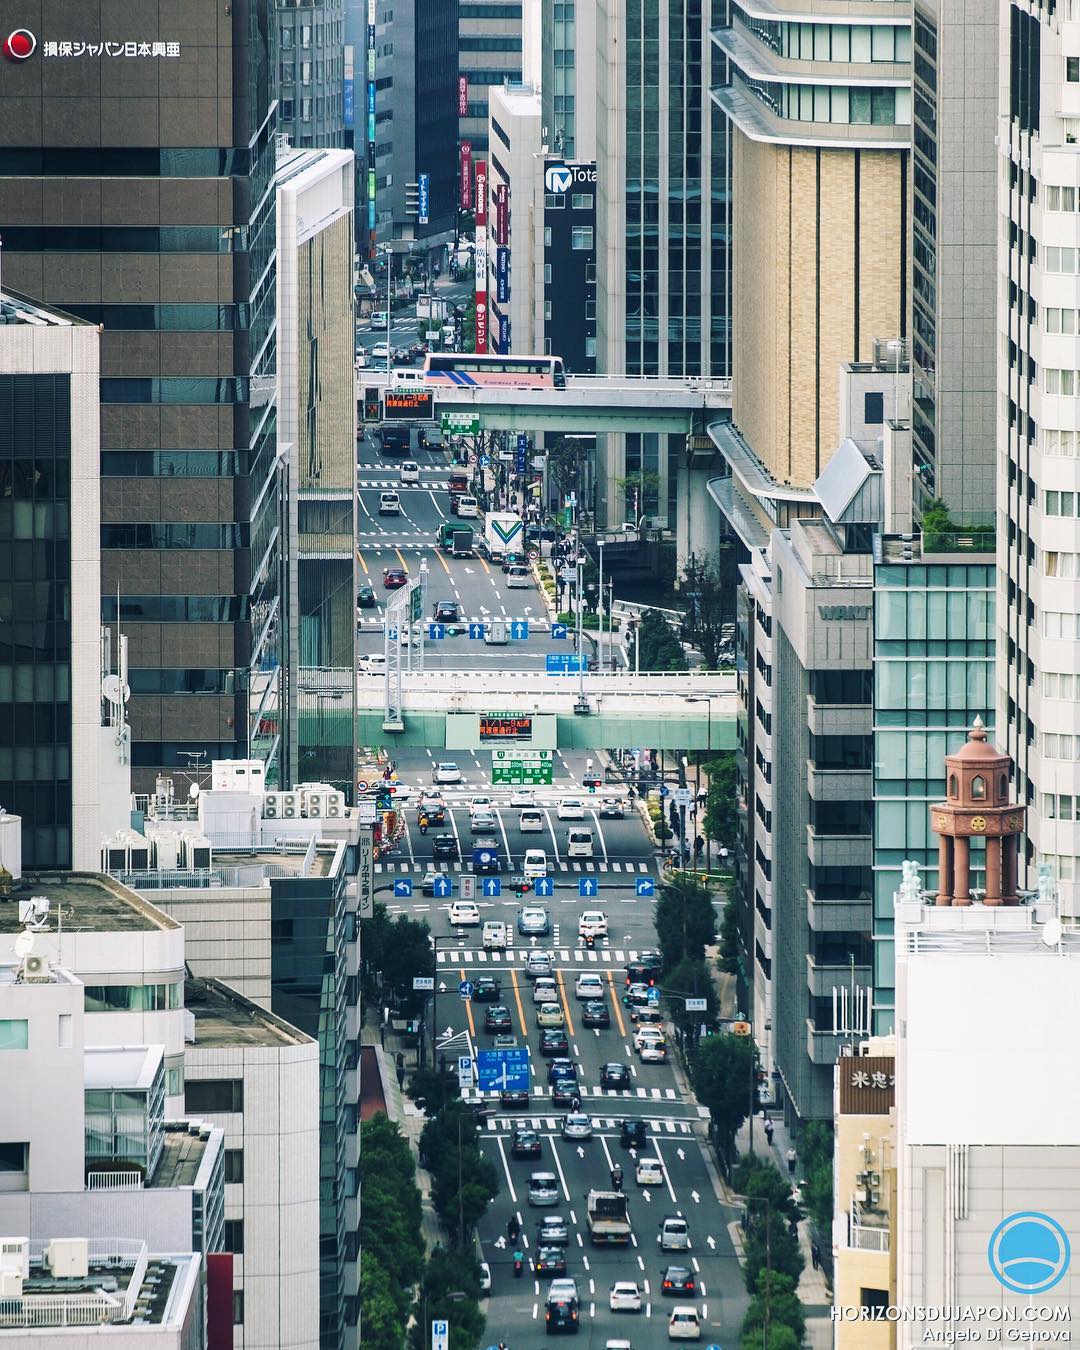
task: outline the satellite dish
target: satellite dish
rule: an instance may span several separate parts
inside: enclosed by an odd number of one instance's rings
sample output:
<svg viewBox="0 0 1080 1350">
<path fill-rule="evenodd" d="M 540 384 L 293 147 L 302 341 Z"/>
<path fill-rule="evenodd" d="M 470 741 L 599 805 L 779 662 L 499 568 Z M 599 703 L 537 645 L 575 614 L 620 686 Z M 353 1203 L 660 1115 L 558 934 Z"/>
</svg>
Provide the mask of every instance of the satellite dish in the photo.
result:
<svg viewBox="0 0 1080 1350">
<path fill-rule="evenodd" d="M 35 938 L 32 932 L 24 930 L 16 938 L 14 942 L 14 947 L 15 953 L 21 961 L 33 951 L 35 944 Z"/>
<path fill-rule="evenodd" d="M 200 794 L 200 787 L 197 782 L 193 782 L 189 785 L 188 792 L 189 798 L 193 800 L 197 799 Z"/>
<path fill-rule="evenodd" d="M 1041 937 L 1042 942 L 1049 947 L 1054 947 L 1060 944 L 1063 930 L 1061 920 L 1056 916 L 1047 921 L 1043 927 Z"/>
<path fill-rule="evenodd" d="M 103 678 L 101 687 L 102 695 L 108 702 L 116 706 L 120 706 L 127 701 L 130 693 L 129 687 L 121 682 L 120 677 L 114 673 Z"/>
</svg>

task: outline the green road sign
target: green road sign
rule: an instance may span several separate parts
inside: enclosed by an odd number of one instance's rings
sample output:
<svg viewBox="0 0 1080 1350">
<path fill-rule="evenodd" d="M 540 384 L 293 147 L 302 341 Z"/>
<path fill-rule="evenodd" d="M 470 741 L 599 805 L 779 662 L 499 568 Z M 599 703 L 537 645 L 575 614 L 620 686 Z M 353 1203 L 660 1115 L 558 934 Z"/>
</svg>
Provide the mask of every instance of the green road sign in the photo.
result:
<svg viewBox="0 0 1080 1350">
<path fill-rule="evenodd" d="M 480 414 L 469 412 L 458 413 L 452 412 L 441 412 L 441 432 L 452 434 L 477 435 L 480 430 Z"/>
<path fill-rule="evenodd" d="M 422 607 L 423 605 L 423 587 L 418 583 L 412 590 L 410 596 L 410 620 L 415 621 L 422 619 L 423 615 Z"/>
<path fill-rule="evenodd" d="M 553 781 L 553 751 L 542 749 L 507 749 L 492 751 L 492 784 L 507 784 L 513 786 L 551 786 Z"/>
</svg>

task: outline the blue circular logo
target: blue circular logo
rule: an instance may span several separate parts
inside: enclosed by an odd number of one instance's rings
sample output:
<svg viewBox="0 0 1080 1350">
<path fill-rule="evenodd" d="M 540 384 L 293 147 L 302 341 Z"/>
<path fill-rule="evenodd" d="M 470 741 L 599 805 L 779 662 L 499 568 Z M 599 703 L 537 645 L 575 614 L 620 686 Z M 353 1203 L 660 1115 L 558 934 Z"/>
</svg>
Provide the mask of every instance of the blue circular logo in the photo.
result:
<svg viewBox="0 0 1080 1350">
<path fill-rule="evenodd" d="M 1011 1214 L 995 1228 L 988 1245 L 988 1263 L 993 1274 L 1004 1287 L 1016 1293 L 1029 1295 L 1043 1293 L 1055 1286 L 1068 1271 L 1071 1255 L 1069 1238 L 1062 1226 L 1056 1220 L 1041 1212 L 1025 1211 Z"/>
</svg>

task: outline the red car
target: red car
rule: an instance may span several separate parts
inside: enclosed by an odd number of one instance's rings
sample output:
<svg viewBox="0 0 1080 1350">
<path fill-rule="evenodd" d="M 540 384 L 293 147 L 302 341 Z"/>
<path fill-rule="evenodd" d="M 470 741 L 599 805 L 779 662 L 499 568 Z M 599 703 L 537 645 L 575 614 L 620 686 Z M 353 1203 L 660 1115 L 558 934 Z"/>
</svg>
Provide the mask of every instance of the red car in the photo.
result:
<svg viewBox="0 0 1080 1350">
<path fill-rule="evenodd" d="M 408 580 L 407 572 L 402 567 L 389 567 L 384 569 L 383 576 L 384 589 L 396 589 L 406 585 Z"/>
</svg>

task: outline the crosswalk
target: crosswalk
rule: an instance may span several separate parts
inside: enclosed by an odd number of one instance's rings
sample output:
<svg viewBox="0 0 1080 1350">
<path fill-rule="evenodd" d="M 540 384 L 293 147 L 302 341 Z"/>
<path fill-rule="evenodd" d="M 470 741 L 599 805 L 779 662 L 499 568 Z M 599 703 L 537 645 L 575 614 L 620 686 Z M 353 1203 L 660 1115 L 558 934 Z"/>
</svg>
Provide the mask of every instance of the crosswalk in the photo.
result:
<svg viewBox="0 0 1080 1350">
<path fill-rule="evenodd" d="M 566 873 L 622 873 L 645 874 L 650 872 L 650 863 L 642 861 L 612 862 L 569 860 L 556 863 L 549 861 L 548 870 Z M 411 862 L 391 862 L 374 864 L 374 873 L 389 873 L 397 875 L 423 875 L 429 870 L 428 865 Z M 441 866 L 435 870 L 462 872 L 465 866 L 459 861 Z"/>
<path fill-rule="evenodd" d="M 638 1087 L 633 1090 L 621 1091 L 596 1087 L 583 1086 L 574 1088 L 581 1100 L 605 1098 L 616 1101 L 624 1101 L 636 1099 L 658 1101 L 679 1101 L 675 1088 L 652 1088 Z M 475 1089 L 467 1089 L 462 1092 L 462 1098 L 467 1101 L 492 1101 L 492 1094 L 482 1093 Z M 537 1084 L 530 1087 L 530 1095 L 533 1099 L 552 1095 L 553 1090 L 550 1085 Z"/>
<path fill-rule="evenodd" d="M 637 960 L 639 955 L 638 951 L 608 947 L 602 947 L 597 949 L 549 947 L 545 944 L 538 948 L 526 946 L 492 950 L 463 948 L 437 951 L 436 955 L 438 964 L 455 966 L 480 964 L 505 965 L 522 965 L 534 950 L 550 951 L 551 956 L 564 965 L 573 962 L 577 964 L 596 964 L 624 966 Z"/>
<path fill-rule="evenodd" d="M 359 490 L 372 489 L 386 489 L 399 490 L 403 487 L 407 489 L 445 490 L 447 486 L 447 479 L 422 480 L 418 483 L 403 483 L 399 477 L 374 479 L 358 478 L 357 485 Z"/>
<path fill-rule="evenodd" d="M 539 1132 L 544 1130 L 556 1132 L 561 1129 L 561 1118 L 553 1116 L 535 1116 L 511 1115 L 506 1117 L 494 1117 L 485 1121 L 485 1127 L 489 1133 L 507 1133 L 515 1129 L 527 1126 Z M 646 1128 L 654 1135 L 673 1134 L 689 1135 L 694 1132 L 690 1121 L 668 1117 L 645 1119 Z M 621 1123 L 622 1117 L 592 1118 L 594 1133 L 617 1132 Z"/>
</svg>

